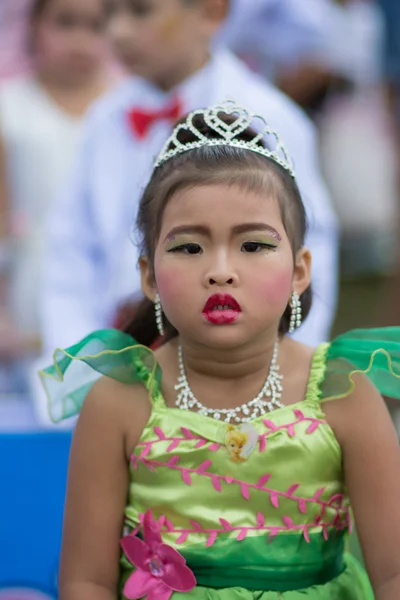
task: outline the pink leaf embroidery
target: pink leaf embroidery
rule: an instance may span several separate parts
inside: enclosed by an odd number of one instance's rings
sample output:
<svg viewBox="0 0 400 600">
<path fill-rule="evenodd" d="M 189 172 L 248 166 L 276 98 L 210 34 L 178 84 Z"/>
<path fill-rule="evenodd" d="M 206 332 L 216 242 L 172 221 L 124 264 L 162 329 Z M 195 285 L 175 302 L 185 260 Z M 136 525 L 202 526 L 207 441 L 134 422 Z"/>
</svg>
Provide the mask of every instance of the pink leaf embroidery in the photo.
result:
<svg viewBox="0 0 400 600">
<path fill-rule="evenodd" d="M 227 484 L 230 484 L 235 480 L 231 477 L 226 476 L 225 479 L 225 480 Z"/>
<path fill-rule="evenodd" d="M 247 530 L 246 529 L 242 529 L 237 537 L 237 541 L 241 541 L 246 538 L 247 534 Z"/>
<path fill-rule="evenodd" d="M 294 523 L 292 519 L 291 518 L 287 516 L 283 516 L 282 519 L 283 522 L 287 528 L 292 528 L 294 527 Z"/>
<path fill-rule="evenodd" d="M 294 416 L 300 421 L 304 420 L 305 418 L 303 412 L 299 410 L 294 410 Z"/>
<path fill-rule="evenodd" d="M 143 459 L 143 463 L 147 468 L 149 471 L 154 472 L 155 470 L 154 464 L 153 466 L 151 463 L 151 462 L 145 459 Z"/>
<path fill-rule="evenodd" d="M 171 521 L 166 518 L 165 519 L 165 525 L 168 531 L 169 532 L 175 531 L 174 530 L 174 526 Z"/>
<path fill-rule="evenodd" d="M 315 420 L 314 420 L 307 429 L 306 432 L 306 434 L 310 434 L 314 432 L 319 426 L 319 422 Z"/>
<path fill-rule="evenodd" d="M 260 441 L 259 452 L 261 452 L 265 451 L 266 447 L 266 440 L 265 436 L 260 436 L 259 439 Z"/>
<path fill-rule="evenodd" d="M 272 542 L 277 535 L 278 533 L 278 529 L 276 528 L 272 528 L 267 539 L 267 542 L 270 543 Z"/>
<path fill-rule="evenodd" d="M 312 499 L 313 501 L 317 502 L 322 494 L 324 493 L 325 489 L 325 487 L 321 487 L 323 488 L 318 489 L 316 493 L 314 495 Z"/>
<path fill-rule="evenodd" d="M 265 522 L 265 518 L 263 514 L 260 512 L 258 512 L 257 517 L 257 524 L 258 528 L 260 528 L 264 527 Z"/>
<path fill-rule="evenodd" d="M 163 431 L 158 427 L 154 427 L 154 431 L 160 440 L 165 440 L 166 438 L 166 437 Z"/>
<path fill-rule="evenodd" d="M 171 452 L 172 451 L 178 446 L 179 446 L 180 440 L 176 439 L 168 446 L 167 451 L 167 452 Z"/>
<path fill-rule="evenodd" d="M 219 520 L 223 528 L 227 531 L 231 531 L 232 529 L 232 527 L 229 522 L 222 518 L 219 519 Z"/>
<path fill-rule="evenodd" d="M 242 484 L 241 487 L 241 492 L 243 497 L 247 500 L 251 499 L 250 498 L 249 494 L 249 490 L 246 484 Z"/>
<path fill-rule="evenodd" d="M 276 508 L 279 508 L 279 502 L 278 495 L 276 492 L 272 491 L 271 493 L 270 491 L 270 501 L 272 505 Z"/>
<path fill-rule="evenodd" d="M 300 499 L 298 502 L 298 506 L 300 511 L 302 514 L 306 514 L 307 512 L 307 507 L 306 502 L 304 499 Z"/>
<path fill-rule="evenodd" d="M 197 449 L 198 449 L 202 447 L 207 444 L 207 440 L 203 439 L 200 439 L 197 443 L 195 447 Z"/>
<path fill-rule="evenodd" d="M 310 539 L 307 527 L 306 525 L 304 528 L 304 537 L 307 543 L 310 543 Z"/>
<path fill-rule="evenodd" d="M 141 460 L 142 459 L 144 458 L 150 453 L 151 449 L 151 444 L 146 444 L 146 445 L 142 451 L 140 455 Z"/>
<path fill-rule="evenodd" d="M 271 431 L 275 431 L 277 428 L 273 422 L 267 419 L 266 418 L 263 422 L 265 426 L 271 430 Z"/>
<path fill-rule="evenodd" d="M 198 532 L 202 532 L 202 528 L 200 524 L 198 522 L 191 520 L 190 521 L 190 522 L 194 530 Z"/>
<path fill-rule="evenodd" d="M 325 526 L 323 529 L 323 536 L 326 541 L 329 539 L 328 529 Z"/>
<path fill-rule="evenodd" d="M 294 484 L 289 488 L 287 492 L 288 496 L 292 496 L 294 492 L 298 489 L 299 485 L 300 484 Z"/>
<path fill-rule="evenodd" d="M 210 445 L 208 449 L 210 450 L 208 451 L 216 451 L 220 449 L 221 445 L 217 443 L 214 443 Z"/>
<path fill-rule="evenodd" d="M 211 467 L 212 463 L 212 461 L 210 460 L 206 460 L 208 461 L 205 461 L 198 467 L 197 472 L 200 474 L 202 474 L 206 472 L 209 467 Z"/>
<path fill-rule="evenodd" d="M 218 476 L 214 475 L 212 477 L 212 483 L 214 488 L 217 492 L 221 492 L 222 490 L 221 484 L 219 479 Z"/>
<path fill-rule="evenodd" d="M 171 468 L 175 467 L 179 461 L 179 455 L 175 455 L 168 461 L 167 466 Z"/>
<path fill-rule="evenodd" d="M 217 537 L 217 531 L 216 533 L 215 531 L 211 533 L 206 543 L 206 547 L 209 547 L 213 545 Z"/>
<path fill-rule="evenodd" d="M 295 435 L 295 431 L 294 426 L 293 424 L 289 424 L 287 428 L 288 434 L 290 437 L 294 437 Z"/>
<path fill-rule="evenodd" d="M 183 469 L 182 472 L 182 478 L 185 483 L 190 486 L 192 483 L 191 479 L 190 474 L 186 469 Z"/>
<path fill-rule="evenodd" d="M 186 439 L 193 439 L 194 437 L 193 433 L 189 430 L 187 428 L 181 427 L 181 430 Z"/>
<path fill-rule="evenodd" d="M 180 544 L 184 543 L 187 539 L 188 535 L 188 532 L 185 532 L 181 534 L 176 541 L 176 544 Z"/>
<path fill-rule="evenodd" d="M 165 519 L 165 515 L 161 515 L 157 522 L 158 524 L 159 529 L 160 529 L 164 526 L 166 518 Z"/>
<path fill-rule="evenodd" d="M 261 488 L 270 480 L 271 476 L 270 474 L 264 474 L 259 480 L 257 486 L 259 488 Z"/>
<path fill-rule="evenodd" d="M 350 534 L 353 532 L 353 521 L 351 517 L 350 513 L 348 513 L 347 518 L 347 522 L 348 530 Z"/>
</svg>

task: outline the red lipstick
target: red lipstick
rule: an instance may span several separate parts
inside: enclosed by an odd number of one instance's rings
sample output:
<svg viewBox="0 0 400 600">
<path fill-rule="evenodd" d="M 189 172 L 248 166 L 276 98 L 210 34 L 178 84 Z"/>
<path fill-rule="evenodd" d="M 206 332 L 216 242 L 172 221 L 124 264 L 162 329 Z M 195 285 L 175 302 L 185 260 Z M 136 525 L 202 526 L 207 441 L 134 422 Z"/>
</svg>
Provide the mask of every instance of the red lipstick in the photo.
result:
<svg viewBox="0 0 400 600">
<path fill-rule="evenodd" d="M 241 308 L 238 302 L 230 294 L 214 294 L 207 301 L 202 313 L 204 316 L 210 323 L 218 325 L 231 324 L 237 320 L 241 311 Z"/>
</svg>

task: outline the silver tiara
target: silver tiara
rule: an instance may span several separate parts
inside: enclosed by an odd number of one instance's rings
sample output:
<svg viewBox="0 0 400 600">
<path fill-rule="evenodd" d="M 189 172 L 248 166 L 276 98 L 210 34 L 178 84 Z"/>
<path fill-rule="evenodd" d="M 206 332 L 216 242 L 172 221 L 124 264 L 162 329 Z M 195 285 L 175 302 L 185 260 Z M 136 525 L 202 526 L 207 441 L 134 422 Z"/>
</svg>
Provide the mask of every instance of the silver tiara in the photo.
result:
<svg viewBox="0 0 400 600">
<path fill-rule="evenodd" d="M 154 167 L 157 168 L 176 155 L 205 146 L 230 146 L 250 150 L 273 160 L 289 172 L 295 178 L 294 166 L 290 156 L 276 131 L 272 129 L 262 116 L 251 113 L 230 100 L 205 109 L 200 109 L 190 112 L 184 122 L 177 125 L 167 141 L 157 159 Z M 215 139 L 210 139 L 197 129 L 193 122 L 196 115 L 201 115 L 208 127 L 217 133 L 222 137 Z M 178 136 L 181 131 L 190 131 L 197 140 L 185 143 L 179 141 Z M 254 138 L 249 141 L 239 139 L 241 134 L 250 127 L 256 132 Z M 221 118 L 221 114 L 236 116 L 236 120 L 229 124 L 225 123 Z M 257 144 L 262 140 L 266 147 Z"/>
</svg>

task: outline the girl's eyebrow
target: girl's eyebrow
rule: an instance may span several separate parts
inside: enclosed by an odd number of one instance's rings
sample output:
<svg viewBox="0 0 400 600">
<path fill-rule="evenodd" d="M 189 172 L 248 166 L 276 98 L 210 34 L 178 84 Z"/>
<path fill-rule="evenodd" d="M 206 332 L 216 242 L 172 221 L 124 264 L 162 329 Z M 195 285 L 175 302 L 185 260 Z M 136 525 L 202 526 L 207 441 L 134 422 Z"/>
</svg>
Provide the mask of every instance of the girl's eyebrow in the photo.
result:
<svg viewBox="0 0 400 600">
<path fill-rule="evenodd" d="M 233 227 L 232 230 L 233 234 L 238 234 L 256 231 L 268 232 L 280 242 L 282 238 L 278 231 L 273 227 L 267 224 L 259 222 L 254 222 L 250 223 L 244 223 Z M 211 233 L 209 228 L 207 226 L 199 225 L 182 225 L 173 228 L 168 234 L 163 242 L 169 241 L 179 234 L 191 234 L 196 233 L 210 237 Z"/>
</svg>

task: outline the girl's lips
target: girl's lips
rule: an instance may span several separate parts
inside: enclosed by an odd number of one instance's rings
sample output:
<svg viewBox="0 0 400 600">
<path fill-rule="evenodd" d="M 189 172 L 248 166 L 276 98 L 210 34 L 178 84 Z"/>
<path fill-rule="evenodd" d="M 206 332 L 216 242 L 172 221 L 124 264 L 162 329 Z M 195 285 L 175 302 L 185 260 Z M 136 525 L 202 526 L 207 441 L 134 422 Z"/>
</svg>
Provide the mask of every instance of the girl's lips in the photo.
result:
<svg viewBox="0 0 400 600">
<path fill-rule="evenodd" d="M 211 323 L 219 325 L 233 323 L 238 319 L 241 311 L 241 307 L 234 297 L 228 294 L 213 294 L 208 300 L 203 310 L 204 317 Z"/>
<path fill-rule="evenodd" d="M 208 299 L 202 313 L 218 309 L 218 307 L 222 307 L 226 310 L 230 310 L 238 312 L 241 312 L 241 308 L 238 302 L 231 295 L 227 294 L 214 294 Z"/>
</svg>

